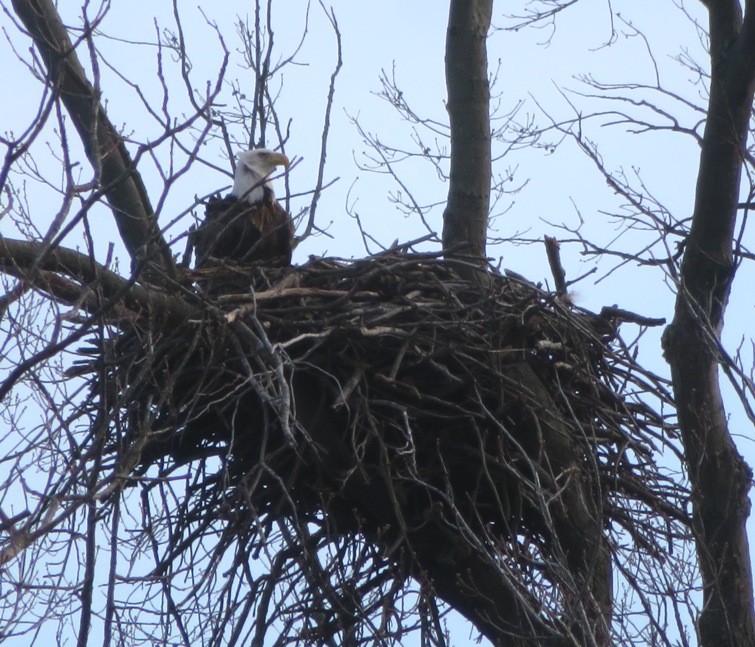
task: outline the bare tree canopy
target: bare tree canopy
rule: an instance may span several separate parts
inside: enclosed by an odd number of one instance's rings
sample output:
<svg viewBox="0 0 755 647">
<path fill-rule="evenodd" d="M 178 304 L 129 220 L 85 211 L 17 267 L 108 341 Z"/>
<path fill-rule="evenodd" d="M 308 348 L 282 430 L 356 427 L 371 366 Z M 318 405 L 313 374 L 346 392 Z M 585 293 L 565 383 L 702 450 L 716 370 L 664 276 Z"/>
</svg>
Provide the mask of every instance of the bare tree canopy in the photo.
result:
<svg viewBox="0 0 755 647">
<path fill-rule="evenodd" d="M 358 163 L 397 182 L 393 202 L 427 233 L 358 260 L 315 256 L 291 266 L 292 248 L 328 231 L 318 206 L 328 185 L 329 136 L 343 53 L 341 27 L 332 8 L 304 5 L 299 42 L 280 43 L 272 3 L 257 0 L 231 37 L 206 10 L 201 16 L 214 41 L 195 44 L 177 2 L 171 27 L 158 26 L 145 40 L 121 42 L 107 32 L 109 5 L 83 4 L 73 19 L 50 0 L 10 0 L 7 33 L 15 56 L 40 89 L 39 106 L 24 129 L 3 133 L 0 329 L 0 414 L 7 430 L 0 442 L 0 637 L 22 644 L 233 645 L 452 645 L 469 636 L 495 646 L 755 645 L 751 564 L 746 528 L 752 475 L 735 442 L 720 378 L 727 377 L 750 424 L 755 390 L 745 351 L 726 351 L 722 328 L 737 271 L 754 257 L 746 246 L 747 215 L 755 197 L 755 162 L 750 143 L 755 85 L 755 8 L 734 1 L 707 2 L 710 66 L 681 61 L 698 79 L 694 100 L 663 86 L 649 40 L 607 2 L 611 47 L 619 29 L 645 43 L 655 67 L 656 84 L 603 84 L 586 76 L 587 93 L 562 93 L 573 117 L 501 111 L 488 61 L 489 40 L 540 26 L 552 37 L 577 0 L 529 1 L 515 17 L 495 13 L 492 0 L 450 0 L 445 45 L 446 123 L 415 111 L 394 74 L 382 72 L 380 94 L 410 127 L 409 142 L 387 142 L 351 118 L 368 151 Z M 622 202 L 621 233 L 606 245 L 558 222 L 536 247 L 552 273 L 553 289 L 488 264 L 491 223 L 505 198 L 522 189 L 501 160 L 519 150 L 551 152 L 573 142 Z M 623 126 L 645 135 L 664 130 L 690 137 L 700 146 L 700 161 L 692 217 L 670 214 L 646 186 L 610 169 L 588 132 L 594 124 Z M 639 363 L 640 341 L 660 358 L 662 319 L 613 304 L 595 313 L 574 304 L 564 250 L 576 243 L 584 254 L 656 271 L 670 285 L 677 303 L 661 345 L 671 378 Z M 309 186 L 290 187 L 296 127 L 280 106 L 316 13 L 334 44 L 318 110 L 317 157 Z M 417 162 L 447 183 L 447 196 L 428 203 L 414 196 L 401 164 Z M 139 103 L 149 122 L 120 125 L 103 78 L 118 78 Z M 156 66 L 132 81 L 101 44 L 153 52 Z M 104 230 L 113 221 L 130 268 L 119 268 Z M 271 163 L 239 189 L 246 162 L 261 155 Z M 198 83 L 194 66 L 213 57 L 215 79 Z M 357 220 L 364 243 L 377 242 L 351 202 L 344 210 Z M 621 107 L 583 112 L 577 102 L 590 99 Z M 200 188 L 202 166 L 220 178 L 207 192 Z M 695 114 L 692 126 L 668 108 L 668 103 Z M 52 152 L 53 170 L 39 163 L 40 149 Z M 435 206 L 443 210 L 441 237 L 432 221 Z M 254 244 L 281 241 L 272 254 Z M 237 170 L 232 192 L 219 191 Z"/>
</svg>

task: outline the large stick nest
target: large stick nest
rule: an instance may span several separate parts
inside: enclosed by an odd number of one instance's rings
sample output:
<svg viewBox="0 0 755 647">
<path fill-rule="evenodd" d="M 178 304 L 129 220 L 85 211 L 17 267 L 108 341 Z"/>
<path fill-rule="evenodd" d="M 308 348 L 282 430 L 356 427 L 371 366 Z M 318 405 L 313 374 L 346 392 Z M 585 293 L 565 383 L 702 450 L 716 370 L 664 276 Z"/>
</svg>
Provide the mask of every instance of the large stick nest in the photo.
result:
<svg viewBox="0 0 755 647">
<path fill-rule="evenodd" d="M 683 492 L 660 475 L 653 458 L 654 447 L 667 433 L 662 416 L 646 403 L 666 401 L 663 385 L 637 367 L 619 338 L 615 318 L 588 313 L 520 278 L 490 275 L 485 287 L 461 279 L 453 266 L 432 256 L 392 254 L 351 262 L 321 258 L 295 268 L 218 267 L 194 275 L 196 316 L 169 331 L 144 321 L 126 321 L 112 340 L 98 349 L 96 390 L 121 412 L 121 430 L 109 445 L 135 479 L 157 465 L 163 474 L 188 461 L 218 460 L 219 468 L 192 488 L 196 503 L 186 524 L 209 517 L 226 519 L 227 527 L 240 534 L 292 517 L 300 524 L 327 516 L 328 535 L 362 534 L 394 558 L 401 552 L 406 573 L 417 576 L 428 565 L 416 556 L 442 544 L 443 523 L 458 528 L 522 568 L 516 588 L 531 594 L 534 581 L 554 580 L 544 558 L 559 552 L 569 561 L 581 550 L 599 550 L 604 528 L 654 557 L 662 554 L 664 521 L 679 519 Z"/>
</svg>

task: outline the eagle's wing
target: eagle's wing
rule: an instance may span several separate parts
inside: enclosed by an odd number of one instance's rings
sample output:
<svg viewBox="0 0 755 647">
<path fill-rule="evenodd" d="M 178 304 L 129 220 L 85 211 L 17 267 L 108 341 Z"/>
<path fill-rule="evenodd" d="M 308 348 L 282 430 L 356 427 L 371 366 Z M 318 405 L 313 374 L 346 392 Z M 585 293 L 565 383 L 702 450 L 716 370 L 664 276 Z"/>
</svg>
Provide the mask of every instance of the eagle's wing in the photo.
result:
<svg viewBox="0 0 755 647">
<path fill-rule="evenodd" d="M 289 215 L 269 192 L 262 201 L 254 204 L 239 200 L 232 196 L 224 198 L 214 197 L 209 200 L 206 206 L 204 221 L 193 234 L 193 241 L 196 258 L 196 267 L 200 268 L 226 261 L 238 263 L 262 263 L 270 265 L 288 265 L 291 261 L 293 234 L 293 224 Z"/>
<path fill-rule="evenodd" d="M 289 214 L 277 201 L 271 191 L 266 191 L 264 200 L 250 210 L 248 215 L 251 225 L 260 232 L 260 239 L 255 244 L 252 250 L 253 259 L 273 265 L 290 265 L 292 255 L 294 231 L 293 222 Z"/>
</svg>

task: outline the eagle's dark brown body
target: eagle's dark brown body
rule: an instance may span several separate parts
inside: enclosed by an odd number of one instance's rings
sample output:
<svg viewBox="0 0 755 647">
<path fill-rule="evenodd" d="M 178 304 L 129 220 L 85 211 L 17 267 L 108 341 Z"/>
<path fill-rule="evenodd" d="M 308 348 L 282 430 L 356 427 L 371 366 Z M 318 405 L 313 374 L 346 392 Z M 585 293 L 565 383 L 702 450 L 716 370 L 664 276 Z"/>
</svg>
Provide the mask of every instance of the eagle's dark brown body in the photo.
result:
<svg viewBox="0 0 755 647">
<path fill-rule="evenodd" d="M 193 241 L 196 258 L 196 268 L 202 268 L 222 264 L 227 261 L 238 263 L 257 263 L 269 265 L 289 265 L 291 260 L 294 229 L 291 217 L 280 205 L 269 188 L 265 187 L 263 199 L 253 204 L 230 195 L 225 197 L 213 196 L 207 202 L 204 221 L 193 234 Z"/>
</svg>

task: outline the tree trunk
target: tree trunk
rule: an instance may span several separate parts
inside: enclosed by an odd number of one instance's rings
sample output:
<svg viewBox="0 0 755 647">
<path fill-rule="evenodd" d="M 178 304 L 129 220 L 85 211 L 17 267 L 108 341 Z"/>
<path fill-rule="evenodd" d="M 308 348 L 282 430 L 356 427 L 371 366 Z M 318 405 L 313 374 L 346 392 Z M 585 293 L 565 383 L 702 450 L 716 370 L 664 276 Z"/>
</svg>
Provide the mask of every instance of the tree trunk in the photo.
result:
<svg viewBox="0 0 755 647">
<path fill-rule="evenodd" d="M 752 474 L 732 442 L 718 381 L 718 348 L 725 311 L 735 271 L 733 244 L 741 173 L 753 98 L 755 78 L 755 9 L 750 1 L 744 22 L 738 0 L 709 2 L 712 70 L 708 117 L 703 138 L 693 220 L 682 265 L 674 320 L 664 335 L 664 349 L 671 369 L 681 431 L 691 483 L 695 536 L 704 589 L 704 600 L 699 622 L 699 642 L 702 647 L 755 645 L 751 569 L 745 523 L 749 510 L 748 495 Z"/>
<path fill-rule="evenodd" d="M 450 182 L 447 206 L 444 213 L 443 248 L 447 258 L 466 258 L 480 265 L 485 263 L 487 226 L 490 198 L 491 148 L 489 105 L 490 94 L 487 67 L 486 40 L 491 18 L 493 0 L 451 0 L 446 45 L 445 64 L 451 136 Z"/>
</svg>

